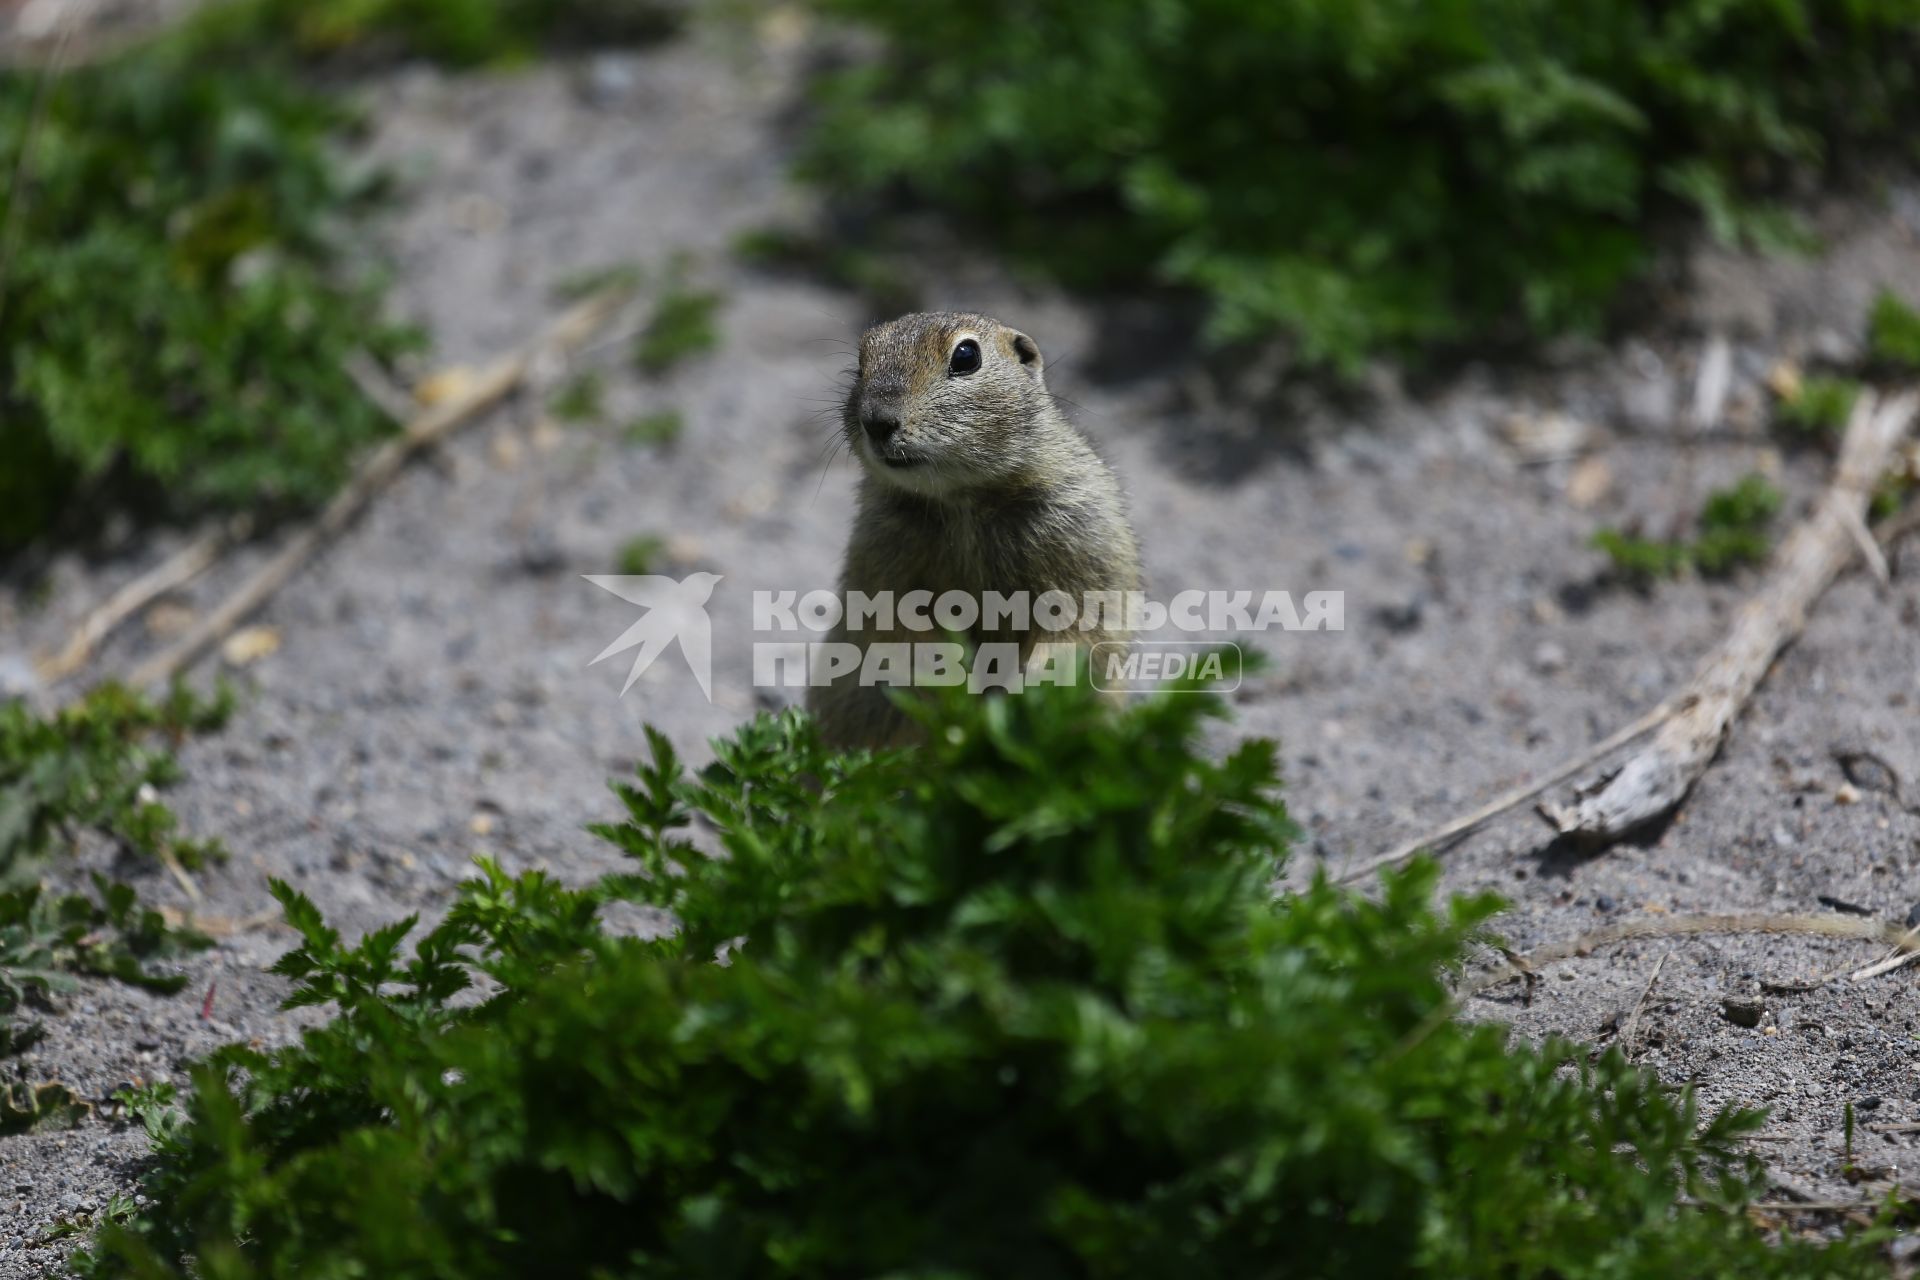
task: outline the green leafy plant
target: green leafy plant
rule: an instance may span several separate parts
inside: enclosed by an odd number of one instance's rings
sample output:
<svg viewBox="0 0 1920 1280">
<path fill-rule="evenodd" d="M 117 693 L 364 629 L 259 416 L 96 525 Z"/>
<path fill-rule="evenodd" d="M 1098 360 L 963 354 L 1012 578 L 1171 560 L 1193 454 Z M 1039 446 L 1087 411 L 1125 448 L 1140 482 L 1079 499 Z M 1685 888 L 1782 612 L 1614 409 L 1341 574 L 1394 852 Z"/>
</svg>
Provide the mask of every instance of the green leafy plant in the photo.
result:
<svg viewBox="0 0 1920 1280">
<path fill-rule="evenodd" d="M 678 409 L 665 409 L 644 414 L 629 423 L 624 433 L 625 439 L 632 444 L 646 446 L 669 446 L 676 442 L 684 431 L 684 417 Z"/>
<path fill-rule="evenodd" d="M 1650 255 L 1650 229 L 1675 210 L 1693 210 L 1718 235 L 1776 244 L 1806 240 L 1792 221 L 1756 200 L 1786 173 L 1816 171 L 1841 147 L 1906 146 L 1920 100 L 1920 19 L 1909 0 L 1819 6 L 1797 0 L 1604 0 L 1574 4 L 1516 0 L 1334 5 L 1305 0 L 1064 0 L 1039 6 L 992 0 L 960 7 L 935 0 L 822 0 L 824 9 L 880 36 L 881 51 L 825 76 L 803 170 L 833 192 L 905 193 L 953 212 L 967 240 L 1003 243 L 1024 263 L 1072 283 L 1106 286 L 1151 275 L 1201 289 L 1211 301 L 1210 335 L 1221 341 L 1288 332 L 1306 359 L 1352 369 L 1365 353 L 1593 326 Z"/>
<path fill-rule="evenodd" d="M 1593 535 L 1591 545 L 1606 554 L 1617 574 L 1633 582 L 1645 582 L 1678 576 L 1692 563 L 1689 544 L 1648 538 L 1604 527 Z"/>
<path fill-rule="evenodd" d="M 1741 566 L 1763 562 L 1771 552 L 1771 538 L 1766 528 L 1782 506 L 1783 494 L 1765 478 L 1756 474 L 1743 477 L 1734 487 L 1710 494 L 1701 514 L 1698 533 L 1692 549 L 1692 561 L 1702 572 L 1710 576 L 1723 575 Z"/>
<path fill-rule="evenodd" d="M 0 892 L 0 1058 L 24 1050 L 44 1036 L 44 1024 L 15 1020 L 29 1003 L 45 1004 L 51 995 L 77 989 L 76 975 L 113 979 L 158 992 L 177 992 L 186 980 L 164 963 L 212 944 L 210 939 L 192 929 L 170 926 L 159 912 L 141 907 L 133 887 L 94 875 L 92 897 L 84 893 L 51 894 L 36 886 Z"/>
<path fill-rule="evenodd" d="M 639 535 L 629 540 L 621 547 L 618 560 L 619 573 L 631 576 L 645 575 L 655 571 L 666 546 L 665 541 L 656 535 Z"/>
<path fill-rule="evenodd" d="M 1920 371 L 1920 314 L 1889 291 L 1881 291 L 1869 316 L 1869 346 L 1872 356 L 1876 359 L 1905 370 Z"/>
<path fill-rule="evenodd" d="M 319 63 L 361 64 L 407 54 L 466 64 L 514 57 L 551 38 L 628 39 L 662 35 L 677 22 L 678 7 L 649 0 L 224 0 L 202 8 L 169 35 L 100 64 L 65 73 L 45 87 L 34 73 L 0 72 L 0 157 L 21 177 L 0 194 L 0 417 L 7 425 L 7 460 L 0 468 L 0 552 L 50 532 L 81 494 L 163 517 L 237 506 L 277 515 L 324 500 L 346 475 L 356 453 L 391 427 L 344 370 L 358 357 L 389 361 L 419 343 L 417 335 L 382 321 L 381 281 L 349 274 L 341 248 L 382 187 L 337 162 L 331 148 L 356 126 L 352 112 L 310 72 Z"/>
<path fill-rule="evenodd" d="M 17 702 L 0 705 L 0 886 L 18 885 L 33 876 L 58 842 L 84 827 L 103 833 L 128 850 L 151 858 L 166 854 L 191 867 L 220 852 L 217 845 L 181 839 L 173 813 L 158 802 L 156 792 L 177 780 L 178 767 L 169 747 L 187 734 L 209 732 L 223 725 L 232 708 L 232 693 L 224 687 L 208 699 L 179 683 L 159 702 L 109 683 L 91 690 L 84 698 L 46 717 Z"/>
<path fill-rule="evenodd" d="M 40 1037 L 40 1024 L 15 1021 L 25 1003 L 71 987 L 73 974 L 109 977 L 158 990 L 176 990 L 181 979 L 152 966 L 207 942 L 194 931 L 170 927 L 158 913 L 140 907 L 133 888 L 95 875 L 92 894 L 47 892 L 37 876 L 58 847 L 89 828 L 137 855 L 172 858 L 191 867 L 223 852 L 217 843 L 181 838 L 175 816 L 158 798 L 158 791 L 177 779 L 177 767 L 169 746 L 184 735 L 216 729 L 230 713 L 231 695 L 224 689 L 208 700 L 177 684 L 163 700 L 151 701 L 115 685 L 104 685 L 51 716 L 39 716 L 21 703 L 0 704 L 0 1056 L 20 1051 Z"/>
<path fill-rule="evenodd" d="M 553 399 L 549 407 L 552 414 L 561 421 L 580 423 L 597 421 L 604 415 L 605 385 L 604 377 L 596 371 L 587 371 L 578 375 L 565 385 Z"/>
<path fill-rule="evenodd" d="M 1850 378 L 1816 375 L 1805 378 L 1790 396 L 1781 397 L 1776 414 L 1778 421 L 1808 435 L 1835 435 L 1843 429 L 1863 388 L 1859 382 Z"/>
<path fill-rule="evenodd" d="M 25 543 L 49 528 L 83 488 L 168 514 L 216 505 L 282 510 L 324 498 L 343 477 L 355 450 L 388 428 L 341 368 L 351 353 L 390 357 L 405 346 L 405 335 L 378 320 L 376 292 L 337 271 L 337 229 L 370 195 L 329 160 L 324 144 L 348 122 L 344 111 L 269 69 L 201 62 L 191 40 L 178 39 L 58 78 L 36 110 L 38 86 L 28 74 L 0 72 L 0 149 L 23 160 L 24 181 L 9 186 L 0 213 L 12 232 L 0 319 L 0 416 L 7 420 L 8 462 L 0 471 L 0 547 Z"/>
<path fill-rule="evenodd" d="M 803 715 L 763 716 L 715 746 L 713 763 L 690 776 L 664 738 L 620 793 L 627 821 L 596 829 L 629 856 L 632 868 L 579 888 L 483 863 L 450 912 L 407 953 L 410 917 L 348 945 L 297 892 L 276 890 L 302 943 L 276 967 L 295 983 L 290 1005 L 331 1005 L 335 1017 L 281 1050 L 229 1047 L 198 1066 L 177 1099 L 140 1099 L 155 1145 L 144 1213 L 105 1228 L 79 1266 L 89 1276 L 686 1276 L 1653 1275 L 1872 1275 L 1857 1243 L 1765 1242 L 1738 1210 L 1762 1183 L 1738 1141 L 1760 1117 L 1737 1111 L 1706 1118 L 1625 1062 L 1455 1019 L 1445 977 L 1496 906 L 1486 897 L 1435 909 L 1430 863 L 1390 877 L 1377 898 L 1316 884 L 1276 900 L 1271 885 L 1292 829 L 1276 796 L 1273 743 L 1249 741 L 1223 759 L 1201 750 L 1201 727 L 1223 704 L 1189 690 L 1134 700 L 1123 714 L 1086 688 L 1039 687 L 1001 698 L 938 690 L 916 709 L 928 738 L 916 752 L 844 756 L 825 751 Z M 664 938 L 635 931 L 635 906 L 672 915 Z"/>
<path fill-rule="evenodd" d="M 650 320 L 637 341 L 634 352 L 635 363 L 649 375 L 660 376 L 688 359 L 708 353 L 717 347 L 720 335 L 715 318 L 723 300 L 719 294 L 691 288 L 684 283 L 682 267 L 676 267 L 668 284 L 657 299 Z"/>
<path fill-rule="evenodd" d="M 1770 522 L 1782 504 L 1782 494 L 1765 478 L 1756 474 L 1743 477 L 1735 486 L 1712 493 L 1702 509 L 1695 538 L 1687 542 L 1650 539 L 1612 529 L 1601 529 L 1594 534 L 1591 545 L 1607 555 L 1617 573 L 1627 580 L 1642 583 L 1673 577 L 1690 568 L 1708 576 L 1724 576 L 1743 566 L 1763 562 L 1771 552 Z"/>
</svg>

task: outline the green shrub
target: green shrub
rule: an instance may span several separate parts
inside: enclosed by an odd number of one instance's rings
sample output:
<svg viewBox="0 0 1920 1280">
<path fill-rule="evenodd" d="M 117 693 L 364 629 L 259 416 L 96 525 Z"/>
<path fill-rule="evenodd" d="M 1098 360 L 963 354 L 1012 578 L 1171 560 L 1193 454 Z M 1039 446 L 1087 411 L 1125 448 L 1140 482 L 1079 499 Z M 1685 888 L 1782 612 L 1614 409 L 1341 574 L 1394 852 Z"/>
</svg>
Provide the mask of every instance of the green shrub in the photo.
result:
<svg viewBox="0 0 1920 1280">
<path fill-rule="evenodd" d="M 409 918 L 347 946 L 297 892 L 277 890 L 303 942 L 277 968 L 297 983 L 290 1005 L 335 1004 L 337 1016 L 282 1051 L 230 1047 L 194 1070 L 190 1091 L 136 1097 L 157 1143 L 144 1212 L 102 1231 L 82 1269 L 93 1277 L 938 1276 L 1840 1276 L 1872 1273 L 1858 1243 L 1768 1245 L 1737 1209 L 1762 1184 L 1735 1142 L 1759 1117 L 1729 1112 L 1710 1119 L 1621 1060 L 1455 1020 L 1442 976 L 1495 906 L 1482 897 L 1435 912 L 1430 864 L 1393 876 L 1378 901 L 1317 884 L 1276 902 L 1270 889 L 1290 827 L 1274 793 L 1274 744 L 1250 741 L 1222 761 L 1199 750 L 1200 727 L 1219 702 L 1188 692 L 1137 700 L 1120 716 L 1083 689 L 1032 688 L 1018 697 L 942 696 L 924 750 L 878 757 L 830 755 L 799 714 L 760 718 L 717 746 L 715 763 L 688 777 L 663 739 L 623 796 L 629 820 L 601 831 L 633 859 L 633 870 L 572 890 L 535 871 L 513 879 L 489 863 L 408 959 Z M 634 902 L 673 913 L 678 932 L 649 941 L 599 919 Z M 726 856 L 701 853 L 686 838 L 698 814 Z"/>
<path fill-rule="evenodd" d="M 330 152 L 353 119 L 306 71 L 315 61 L 417 54 L 464 64 L 513 56 L 550 37 L 635 38 L 661 34 L 673 21 L 669 6 L 642 0 L 229 0 L 208 6 L 158 42 L 54 80 L 41 106 L 37 75 L 0 70 L 0 162 L 26 176 L 1 194 L 0 416 L 8 435 L 0 469 L 0 553 L 39 538 L 72 510 L 78 494 L 171 517 L 214 507 L 245 507 L 275 514 L 320 502 L 339 485 L 357 452 L 391 426 L 342 369 L 353 355 L 391 359 L 415 339 L 381 320 L 379 283 L 348 274 L 340 247 L 378 188 L 346 170 Z"/>
<path fill-rule="evenodd" d="M 1616 573 L 1628 581 L 1642 584 L 1675 576 L 1691 567 L 1710 577 L 1724 576 L 1741 567 L 1764 562 L 1772 550 L 1768 525 L 1783 503 L 1782 494 L 1758 473 L 1743 477 L 1735 486 L 1710 494 L 1699 517 L 1697 535 L 1690 541 L 1660 541 L 1609 529 L 1597 530 L 1590 544 L 1607 555 Z"/>
<path fill-rule="evenodd" d="M 956 212 L 966 247 L 992 240 L 1070 282 L 1110 284 L 1150 272 L 1206 291 L 1216 339 L 1291 332 L 1307 358 L 1351 367 L 1365 352 L 1592 325 L 1649 254 L 1649 229 L 1666 208 L 1694 208 L 1723 236 L 1792 239 L 1787 222 L 1749 199 L 1787 171 L 1817 169 L 1840 144 L 1905 145 L 1920 102 L 1920 7 L 1908 0 L 1818 4 L 1795 0 L 1355 0 L 1061 0 L 1040 6 L 1003 0 L 819 0 L 822 7 L 883 36 L 885 53 L 828 76 L 805 170 L 838 191 L 904 189 Z"/>
<path fill-rule="evenodd" d="M 337 270 L 336 232 L 368 193 L 347 180 L 325 153 L 325 141 L 346 122 L 339 110 L 269 70 L 195 64 L 188 42 L 178 42 L 58 79 L 36 118 L 32 78 L 0 72 L 0 148 L 14 156 L 32 131 L 27 181 L 8 191 L 0 216 L 15 224 L 0 321 L 0 410 L 10 441 L 0 472 L 0 548 L 29 541 L 52 525 L 84 485 L 105 488 L 170 513 L 211 506 L 283 508 L 319 501 L 343 478 L 354 451 L 388 427 L 340 367 L 353 351 L 392 356 L 402 335 L 378 322 L 375 292 L 347 281 Z"/>
</svg>

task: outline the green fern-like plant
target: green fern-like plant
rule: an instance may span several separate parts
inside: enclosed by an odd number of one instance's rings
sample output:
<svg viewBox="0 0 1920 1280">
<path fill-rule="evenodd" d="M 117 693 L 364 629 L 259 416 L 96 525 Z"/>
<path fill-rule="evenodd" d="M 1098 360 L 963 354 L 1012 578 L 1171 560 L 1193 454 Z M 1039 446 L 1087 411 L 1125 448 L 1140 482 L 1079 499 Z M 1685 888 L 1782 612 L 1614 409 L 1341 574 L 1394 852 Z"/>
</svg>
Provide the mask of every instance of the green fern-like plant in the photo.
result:
<svg viewBox="0 0 1920 1280">
<path fill-rule="evenodd" d="M 1324 879 L 1281 899 L 1270 888 L 1292 830 L 1276 794 L 1274 744 L 1250 741 L 1223 758 L 1201 750 L 1202 725 L 1223 706 L 1190 690 L 1139 699 L 1120 714 L 1089 689 L 1040 686 L 999 698 L 948 690 L 913 708 L 928 732 L 914 753 L 837 756 L 799 713 L 761 717 L 721 743 L 696 774 L 655 734 L 652 760 L 617 788 L 627 819 L 598 828 L 631 867 L 581 888 L 484 864 L 448 915 L 408 951 L 411 917 L 348 944 L 299 893 L 277 890 L 302 943 L 277 966 L 295 985 L 290 1004 L 331 1007 L 334 1019 L 276 1051 L 233 1046 L 197 1067 L 182 1094 L 138 1099 L 156 1143 L 144 1210 L 106 1228 L 78 1264 L 91 1277 L 248 1276 L 1109 1277 L 1192 1275 L 1868 1276 L 1875 1265 L 1860 1243 L 1766 1242 L 1739 1210 L 1763 1183 L 1739 1141 L 1760 1118 L 1737 1110 L 1706 1117 L 1619 1057 L 1517 1042 L 1495 1024 L 1453 1021 L 1445 976 L 1497 905 L 1484 897 L 1435 908 L 1430 863 L 1389 877 L 1378 896 L 1342 892 Z"/>
</svg>

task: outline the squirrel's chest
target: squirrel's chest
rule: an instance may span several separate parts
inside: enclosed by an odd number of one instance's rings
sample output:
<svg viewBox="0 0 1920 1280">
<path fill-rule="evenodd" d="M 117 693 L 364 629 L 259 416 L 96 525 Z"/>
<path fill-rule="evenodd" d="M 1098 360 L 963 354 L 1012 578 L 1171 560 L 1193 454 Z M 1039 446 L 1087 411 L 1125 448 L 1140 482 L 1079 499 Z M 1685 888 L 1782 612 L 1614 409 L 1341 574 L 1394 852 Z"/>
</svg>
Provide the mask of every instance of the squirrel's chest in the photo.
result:
<svg viewBox="0 0 1920 1280">
<path fill-rule="evenodd" d="M 998 513 L 933 513 L 888 511 L 862 523 L 848 557 L 848 585 L 875 589 L 985 592 L 1042 591 L 1052 587 L 1049 548 L 1057 541 L 1032 521 Z"/>
</svg>

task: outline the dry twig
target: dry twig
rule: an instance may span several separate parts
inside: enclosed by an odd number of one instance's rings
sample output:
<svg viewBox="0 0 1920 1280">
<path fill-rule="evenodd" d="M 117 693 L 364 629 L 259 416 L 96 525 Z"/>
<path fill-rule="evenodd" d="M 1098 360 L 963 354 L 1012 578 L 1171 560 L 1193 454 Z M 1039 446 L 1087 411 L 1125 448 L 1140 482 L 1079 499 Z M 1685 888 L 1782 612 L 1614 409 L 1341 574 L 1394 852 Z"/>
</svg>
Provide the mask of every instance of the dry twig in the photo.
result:
<svg viewBox="0 0 1920 1280">
<path fill-rule="evenodd" d="M 633 290 L 623 287 L 602 291 L 566 312 L 542 337 L 482 369 L 459 397 L 425 411 L 409 423 L 401 435 L 381 445 L 361 463 L 350 481 L 315 518 L 298 530 L 271 559 L 173 645 L 137 665 L 126 679 L 136 689 L 164 682 L 188 668 L 273 596 L 316 551 L 348 526 L 377 494 L 395 479 L 412 455 L 438 442 L 512 392 L 545 353 L 576 349 L 627 302 Z"/>
<path fill-rule="evenodd" d="M 1672 951 L 1662 952 L 1650 974 L 1623 1030 L 1619 1042 L 1622 1054 L 1631 1057 L 1641 1017 L 1654 987 Z"/>
<path fill-rule="evenodd" d="M 1695 936 L 1719 933 L 1752 933 L 1849 938 L 1882 942 L 1908 952 L 1920 951 L 1920 930 L 1908 930 L 1876 920 L 1844 916 L 1813 916 L 1774 914 L 1735 914 L 1627 920 L 1562 943 L 1545 945 L 1466 981 L 1455 995 L 1462 1000 L 1506 982 L 1532 974 L 1542 964 L 1585 954 L 1603 945 L 1644 938 Z"/>
<path fill-rule="evenodd" d="M 1388 866 L 1404 862 L 1423 851 L 1436 852 L 1470 834 L 1493 819 L 1524 804 L 1567 779 L 1592 767 L 1612 752 L 1627 745 L 1655 729 L 1681 709 L 1680 704 L 1665 702 L 1540 778 L 1511 789 L 1476 810 L 1343 873 L 1340 881 L 1348 883 Z"/>
<path fill-rule="evenodd" d="M 38 664 L 41 677 L 50 684 L 64 680 L 83 668 L 99 644 L 126 620 L 163 595 L 187 583 L 211 566 L 228 547 L 245 539 L 251 528 L 251 518 L 241 515 L 199 536 L 148 572 L 117 590 L 85 616 L 61 650 Z"/>
<path fill-rule="evenodd" d="M 1912 423 L 1920 398 L 1910 393 L 1884 401 L 1862 394 L 1844 440 L 1835 476 L 1812 513 L 1790 535 L 1780 549 L 1767 584 L 1739 613 L 1727 637 L 1699 668 L 1688 687 L 1689 705 L 1664 722 L 1655 738 L 1602 783 L 1590 789 L 1570 808 L 1542 807 L 1560 834 L 1593 843 L 1606 843 L 1671 812 L 1715 757 L 1731 722 L 1751 696 L 1779 651 L 1800 633 L 1812 605 L 1857 551 L 1851 531 L 1896 445 Z"/>
</svg>

